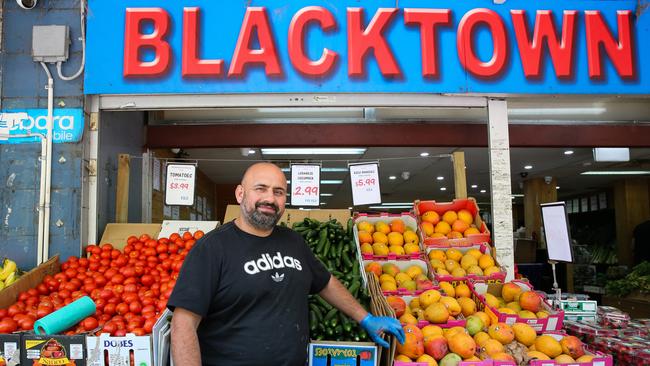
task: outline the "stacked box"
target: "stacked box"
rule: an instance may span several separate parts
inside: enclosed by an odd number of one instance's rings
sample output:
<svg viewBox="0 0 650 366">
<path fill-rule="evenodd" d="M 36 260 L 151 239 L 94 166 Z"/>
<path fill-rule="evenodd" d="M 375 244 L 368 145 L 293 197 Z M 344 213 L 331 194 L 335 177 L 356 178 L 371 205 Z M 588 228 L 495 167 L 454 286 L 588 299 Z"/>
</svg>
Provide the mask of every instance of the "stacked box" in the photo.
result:
<svg viewBox="0 0 650 366">
<path fill-rule="evenodd" d="M 113 337 L 107 334 L 102 334 L 98 337 L 88 336 L 87 339 L 88 366 L 128 366 L 132 365 L 145 366 L 152 366 L 152 348 L 150 336 L 136 336 L 132 334 L 128 334 L 123 337 Z"/>
<path fill-rule="evenodd" d="M 462 277 L 457 277 L 450 275 L 443 274 L 441 275 L 435 272 L 434 268 L 431 268 L 434 278 L 439 282 L 451 282 L 454 286 L 459 283 L 466 283 L 469 279 L 475 282 L 496 283 L 503 283 L 507 274 L 502 270 L 499 272 L 490 274 L 489 276 L 481 276 L 473 274 L 468 274 Z M 464 254 L 473 249 L 478 249 L 484 254 L 490 255 L 494 260 L 495 266 L 502 268 L 496 260 L 495 249 L 486 243 L 482 243 L 461 247 L 452 247 Z M 427 259 L 429 253 L 434 250 L 444 250 L 452 248 L 450 247 L 426 247 L 426 251 Z M 430 267 L 430 263 L 428 260 L 427 263 Z"/>
<path fill-rule="evenodd" d="M 503 284 L 495 284 L 475 283 L 469 282 L 469 287 L 472 292 L 474 299 L 478 305 L 478 309 L 487 313 L 493 323 L 500 322 L 510 325 L 517 323 L 526 323 L 535 329 L 537 333 L 556 331 L 561 330 L 563 326 L 564 312 L 554 310 L 552 306 L 545 300 L 542 301 L 542 309 L 549 314 L 547 318 L 535 319 L 522 318 L 515 314 L 502 313 L 487 304 L 484 295 L 486 293 L 490 293 L 496 296 L 500 296 Z M 520 281 L 515 280 L 510 282 L 517 284 L 524 291 L 532 291 L 533 289 L 530 284 Z"/>
<path fill-rule="evenodd" d="M 20 334 L 0 334 L 0 364 L 9 365 L 16 364 L 20 364 L 20 351 L 21 347 L 20 340 L 21 337 Z"/>
<path fill-rule="evenodd" d="M 440 203 L 433 200 L 427 201 L 422 201 L 416 200 L 414 203 L 414 212 L 418 219 L 421 236 L 423 245 L 437 247 L 449 247 L 466 246 L 470 245 L 490 242 L 490 233 L 485 224 L 480 217 L 478 205 L 474 198 L 466 198 L 464 199 L 456 199 L 451 202 Z M 437 238 L 427 237 L 422 229 L 420 217 L 424 213 L 428 211 L 435 211 L 441 216 L 448 210 L 458 211 L 462 209 L 466 209 L 471 213 L 474 219 L 474 223 L 479 230 L 479 234 L 471 234 L 465 237 L 456 239 L 451 239 L 444 237 Z"/>
</svg>

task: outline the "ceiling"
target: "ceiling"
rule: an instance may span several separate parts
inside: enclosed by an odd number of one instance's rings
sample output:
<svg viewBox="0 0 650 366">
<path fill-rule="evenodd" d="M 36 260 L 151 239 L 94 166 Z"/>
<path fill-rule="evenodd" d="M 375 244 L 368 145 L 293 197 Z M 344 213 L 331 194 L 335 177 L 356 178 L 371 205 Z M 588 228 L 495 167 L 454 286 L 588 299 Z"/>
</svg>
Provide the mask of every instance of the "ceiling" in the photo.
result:
<svg viewBox="0 0 650 366">
<path fill-rule="evenodd" d="M 217 184 L 237 184 L 247 166 L 256 161 L 273 161 L 283 167 L 288 167 L 291 162 L 311 162 L 322 163 L 323 168 L 347 168 L 348 163 L 363 161 L 380 161 L 379 173 L 382 203 L 406 203 L 418 199 L 434 199 L 440 201 L 450 201 L 454 196 L 453 167 L 450 154 L 456 151 L 464 151 L 465 158 L 468 195 L 476 198 L 482 206 L 490 205 L 490 182 L 488 150 L 484 148 L 453 149 L 449 148 L 369 148 L 361 155 L 263 156 L 259 148 L 254 148 L 255 153 L 243 157 L 241 148 L 211 149 L 184 149 L 184 156 L 189 159 L 197 159 L 200 169 Z M 552 148 L 514 148 L 510 150 L 512 194 L 523 194 L 522 183 L 525 179 L 549 176 L 554 177 L 559 187 L 558 195 L 560 199 L 605 189 L 626 176 L 589 176 L 579 174 L 585 171 L 621 169 L 650 170 L 650 149 L 630 149 L 630 163 L 608 163 L 594 162 L 592 149 L 573 149 L 569 147 L 564 149 Z M 321 193 L 333 195 L 321 197 L 322 208 L 346 208 L 352 206 L 349 172 L 325 172 L 321 173 L 321 180 L 343 180 L 341 184 L 321 185 Z M 429 152 L 429 157 L 420 157 L 422 152 Z M 354 208 L 360 210 L 369 210 L 368 206 Z M 408 172 L 408 179 L 403 179 L 403 172 Z M 515 202 L 522 202 L 522 198 L 515 196 Z M 574 154 L 566 155 L 566 150 L 572 150 Z M 532 165 L 532 169 L 524 169 L 528 165 Z M 291 173 L 286 172 L 287 180 Z"/>
</svg>

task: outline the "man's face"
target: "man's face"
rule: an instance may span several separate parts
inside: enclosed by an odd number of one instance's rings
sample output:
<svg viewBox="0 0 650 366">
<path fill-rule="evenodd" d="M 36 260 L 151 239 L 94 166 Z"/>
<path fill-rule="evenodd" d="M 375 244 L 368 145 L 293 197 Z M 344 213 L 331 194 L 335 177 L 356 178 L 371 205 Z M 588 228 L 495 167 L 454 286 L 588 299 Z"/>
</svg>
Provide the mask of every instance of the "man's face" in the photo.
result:
<svg viewBox="0 0 650 366">
<path fill-rule="evenodd" d="M 263 166 L 258 169 L 254 169 L 247 174 L 238 190 L 242 193 L 239 196 L 242 217 L 250 224 L 254 227 L 260 230 L 271 230 L 277 223 L 284 213 L 286 201 L 286 179 L 284 175 L 277 167 L 269 166 Z"/>
</svg>

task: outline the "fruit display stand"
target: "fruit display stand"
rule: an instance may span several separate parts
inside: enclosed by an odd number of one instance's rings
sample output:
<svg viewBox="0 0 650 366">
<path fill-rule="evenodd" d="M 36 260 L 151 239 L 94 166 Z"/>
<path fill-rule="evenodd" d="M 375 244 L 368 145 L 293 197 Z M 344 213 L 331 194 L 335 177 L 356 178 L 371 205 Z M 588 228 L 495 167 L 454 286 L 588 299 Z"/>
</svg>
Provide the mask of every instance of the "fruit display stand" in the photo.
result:
<svg viewBox="0 0 650 366">
<path fill-rule="evenodd" d="M 407 213 L 397 214 L 380 213 L 372 215 L 361 213 L 355 215 L 353 219 L 353 231 L 356 244 L 363 260 L 399 260 L 420 259 L 423 253 L 419 245 L 420 237 L 417 233 L 418 224 L 416 218 L 412 215 Z M 375 240 L 375 233 L 364 230 L 365 226 L 372 226 L 373 231 L 378 224 L 382 224 L 388 233 L 382 231 L 380 235 L 386 236 L 382 251 L 375 247 L 375 244 L 380 244 Z M 401 240 L 401 244 L 395 244 L 395 247 L 400 247 L 404 252 L 406 244 L 412 243 L 413 252 L 408 251 L 402 254 L 391 251 L 391 235 L 397 235 L 399 240 Z M 391 227 L 391 222 L 395 220 L 402 223 L 401 232 L 395 231 Z M 372 245 L 372 253 L 364 251 L 362 247 L 363 243 Z M 411 238 L 404 237 L 407 230 L 411 231 Z M 360 239 L 360 234 L 365 237 Z M 358 226 L 362 226 L 361 230 Z"/>
<path fill-rule="evenodd" d="M 453 284 L 462 283 L 466 283 L 469 279 L 475 282 L 496 283 L 503 283 L 505 279 L 506 275 L 496 259 L 495 249 L 487 243 L 479 243 L 461 247 L 426 247 L 425 249 L 427 258 L 429 259 L 428 263 L 435 278 L 438 282 L 448 282 Z M 463 276 L 455 276 L 452 274 L 439 274 L 433 264 L 432 252 L 449 250 L 451 249 L 460 252 L 464 257 L 468 253 L 477 251 L 484 255 L 489 256 L 493 265 L 489 266 L 485 265 L 481 267 L 481 258 L 476 259 L 476 267 L 482 271 L 475 273 L 467 273 Z M 491 267 L 495 267 L 499 270 L 492 271 L 487 275 L 476 274 L 485 271 L 490 270 Z M 462 263 L 456 261 L 459 268 L 462 268 Z"/>
<path fill-rule="evenodd" d="M 414 211 L 419 223 L 419 229 L 421 233 L 422 243 L 427 246 L 437 247 L 464 246 L 480 243 L 490 242 L 490 233 L 485 224 L 480 217 L 478 205 L 474 198 L 459 198 L 450 202 L 440 203 L 433 200 L 421 201 L 417 199 L 414 203 Z M 426 230 L 422 223 L 426 221 L 421 216 L 430 211 L 435 212 L 441 220 L 447 211 L 456 211 L 467 210 L 471 216 L 473 222 L 470 224 L 475 226 L 478 232 L 469 233 L 457 238 L 448 238 L 447 236 L 433 237 L 426 235 L 432 230 Z M 451 230 L 453 223 L 449 225 Z"/>
<path fill-rule="evenodd" d="M 499 322 L 511 325 L 515 323 L 524 323 L 529 325 L 535 329 L 538 333 L 553 331 L 558 331 L 562 329 L 564 317 L 564 312 L 560 310 L 556 310 L 545 300 L 541 298 L 540 309 L 548 315 L 546 318 L 539 318 L 535 319 L 529 318 L 524 318 L 517 314 L 513 314 L 501 312 L 495 307 L 488 305 L 485 294 L 490 294 L 496 297 L 501 296 L 504 284 L 497 284 L 475 283 L 470 283 L 470 288 L 476 301 L 479 305 L 479 310 L 485 311 L 490 317 L 493 323 Z M 507 284 L 515 284 L 520 287 L 522 291 L 533 291 L 532 286 L 525 282 L 519 281 L 512 281 Z"/>
</svg>

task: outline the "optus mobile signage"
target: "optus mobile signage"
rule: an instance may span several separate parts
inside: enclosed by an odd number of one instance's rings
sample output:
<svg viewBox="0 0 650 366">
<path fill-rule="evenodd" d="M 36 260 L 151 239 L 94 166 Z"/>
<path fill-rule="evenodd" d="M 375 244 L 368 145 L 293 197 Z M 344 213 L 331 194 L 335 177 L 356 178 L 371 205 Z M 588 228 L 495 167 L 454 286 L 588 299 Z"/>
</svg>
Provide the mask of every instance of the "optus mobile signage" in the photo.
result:
<svg viewBox="0 0 650 366">
<path fill-rule="evenodd" d="M 405 0 L 401 1 L 310 1 L 218 1 L 90 0 L 88 24 L 88 61 L 85 88 L 87 94 L 225 93 L 331 92 L 362 93 L 374 92 L 459 93 L 647 94 L 650 90 L 650 48 L 642 45 L 650 45 L 650 16 L 633 0 L 592 1 L 587 0 L 547 1 L 508 0 L 503 4 L 494 4 L 492 0 L 442 1 Z"/>
</svg>

